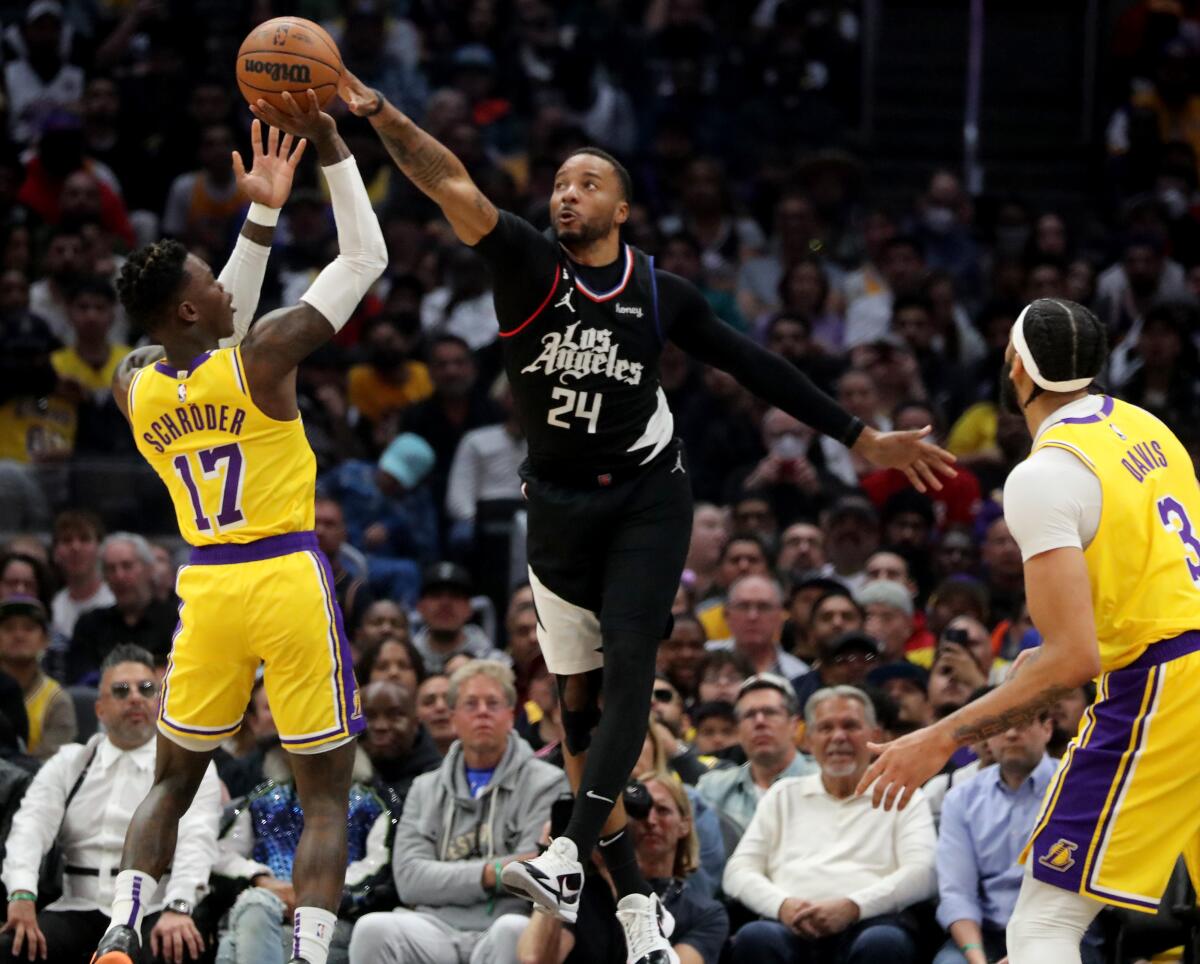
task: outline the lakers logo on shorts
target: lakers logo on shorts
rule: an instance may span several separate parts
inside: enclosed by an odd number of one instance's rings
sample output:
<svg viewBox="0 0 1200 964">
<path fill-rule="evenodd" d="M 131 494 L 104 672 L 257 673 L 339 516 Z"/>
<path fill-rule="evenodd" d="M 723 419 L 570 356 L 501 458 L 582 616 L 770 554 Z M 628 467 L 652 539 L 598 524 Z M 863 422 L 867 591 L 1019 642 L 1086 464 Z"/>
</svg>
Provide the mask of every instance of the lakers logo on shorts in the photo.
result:
<svg viewBox="0 0 1200 964">
<path fill-rule="evenodd" d="M 1038 858 L 1038 863 L 1049 869 L 1060 872 L 1065 872 L 1075 865 L 1074 853 L 1078 848 L 1077 844 L 1060 837 L 1049 849 L 1046 854 Z"/>
<path fill-rule="evenodd" d="M 361 696 L 359 691 L 356 687 L 353 697 L 353 711 L 351 717 L 353 719 L 358 719 L 362 717 L 361 704 Z"/>
</svg>

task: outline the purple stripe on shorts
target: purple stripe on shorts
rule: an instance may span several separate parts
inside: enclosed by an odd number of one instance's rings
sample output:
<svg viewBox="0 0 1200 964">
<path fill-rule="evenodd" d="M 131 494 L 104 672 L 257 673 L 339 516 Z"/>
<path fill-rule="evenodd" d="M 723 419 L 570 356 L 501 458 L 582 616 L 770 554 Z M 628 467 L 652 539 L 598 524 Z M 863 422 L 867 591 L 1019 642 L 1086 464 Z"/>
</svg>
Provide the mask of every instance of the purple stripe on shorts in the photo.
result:
<svg viewBox="0 0 1200 964">
<path fill-rule="evenodd" d="M 334 614 L 340 660 L 343 701 L 343 718 L 347 721 L 346 730 L 347 734 L 361 733 L 365 728 L 365 719 L 358 707 L 357 687 L 353 669 L 353 658 L 340 607 L 337 600 L 334 575 L 329 560 L 321 550 L 317 548 L 315 555 L 323 570 L 328 587 L 331 606 Z"/>
<path fill-rule="evenodd" d="M 260 561 L 302 551 L 320 551 L 314 531 L 304 531 L 271 536 L 243 544 L 223 544 L 192 547 L 190 565 L 220 565 Z"/>
<path fill-rule="evenodd" d="M 1100 410 L 1095 414 L 1088 416 L 1063 419 L 1055 424 L 1061 425 L 1076 424 L 1092 424 L 1102 421 L 1112 413 L 1114 406 L 1113 398 L 1109 396 L 1103 396 L 1103 402 Z"/>
<path fill-rule="evenodd" d="M 1093 706 L 1095 722 L 1087 746 L 1074 746 L 1070 767 L 1062 776 L 1062 785 L 1046 823 L 1033 840 L 1030 856 L 1033 876 L 1042 882 L 1075 892 L 1082 890 L 1084 870 L 1090 848 L 1099 831 L 1104 807 L 1136 731 L 1140 735 L 1140 712 L 1151 670 L 1127 668 L 1108 674 L 1108 696 Z"/>
</svg>

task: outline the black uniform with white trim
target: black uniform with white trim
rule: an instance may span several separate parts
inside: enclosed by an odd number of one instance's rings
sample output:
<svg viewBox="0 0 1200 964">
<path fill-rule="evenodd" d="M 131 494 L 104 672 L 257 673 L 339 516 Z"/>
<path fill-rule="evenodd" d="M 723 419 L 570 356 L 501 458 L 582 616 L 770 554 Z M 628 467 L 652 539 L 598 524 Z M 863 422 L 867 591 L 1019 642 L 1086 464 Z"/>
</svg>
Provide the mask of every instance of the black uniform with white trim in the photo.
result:
<svg viewBox="0 0 1200 964">
<path fill-rule="evenodd" d="M 528 560 L 539 620 L 539 637 L 549 670 L 563 676 L 601 667 L 601 626 L 658 638 L 665 632 L 690 540 L 692 509 L 685 454 L 674 433 L 672 416 L 659 382 L 658 360 L 667 337 L 696 357 L 734 374 L 752 391 L 834 437 L 852 442 L 862 427 L 783 359 L 771 354 L 719 321 L 702 295 L 690 282 L 654 268 L 653 258 L 626 244 L 613 264 L 593 268 L 575 263 L 557 243 L 509 212 L 502 212 L 497 226 L 475 248 L 491 264 L 505 366 L 530 450 L 524 470 L 528 501 Z"/>
</svg>

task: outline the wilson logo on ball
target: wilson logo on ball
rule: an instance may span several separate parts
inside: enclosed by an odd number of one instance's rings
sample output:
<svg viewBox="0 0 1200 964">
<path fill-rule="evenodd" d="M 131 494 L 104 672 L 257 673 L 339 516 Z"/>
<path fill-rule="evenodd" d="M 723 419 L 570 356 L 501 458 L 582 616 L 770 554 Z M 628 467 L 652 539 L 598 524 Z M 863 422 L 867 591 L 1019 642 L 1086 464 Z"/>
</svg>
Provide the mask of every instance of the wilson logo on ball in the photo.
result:
<svg viewBox="0 0 1200 964">
<path fill-rule="evenodd" d="M 246 58 L 243 62 L 243 71 L 248 74 L 262 74 L 267 76 L 274 82 L 284 81 L 292 83 L 307 84 L 311 83 L 311 75 L 309 66 L 300 64 L 286 64 Z"/>
</svg>

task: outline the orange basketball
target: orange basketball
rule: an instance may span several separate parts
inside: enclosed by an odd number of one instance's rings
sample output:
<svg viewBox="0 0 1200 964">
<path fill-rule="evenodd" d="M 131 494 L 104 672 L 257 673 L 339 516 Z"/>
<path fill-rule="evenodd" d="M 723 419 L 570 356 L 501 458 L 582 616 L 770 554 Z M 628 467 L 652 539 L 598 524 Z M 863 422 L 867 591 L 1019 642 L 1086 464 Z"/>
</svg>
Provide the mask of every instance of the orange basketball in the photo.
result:
<svg viewBox="0 0 1200 964">
<path fill-rule="evenodd" d="M 239 49 L 236 73 L 238 86 L 248 103 L 253 104 L 260 98 L 283 110 L 285 104 L 280 95 L 286 91 L 295 97 L 310 88 L 314 90 L 322 107 L 334 96 L 342 70 L 342 60 L 336 44 L 324 29 L 310 20 L 293 17 L 281 17 L 269 20 L 252 29 Z"/>
</svg>

